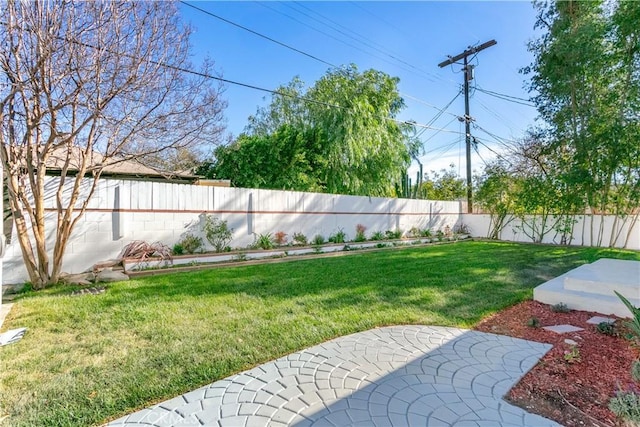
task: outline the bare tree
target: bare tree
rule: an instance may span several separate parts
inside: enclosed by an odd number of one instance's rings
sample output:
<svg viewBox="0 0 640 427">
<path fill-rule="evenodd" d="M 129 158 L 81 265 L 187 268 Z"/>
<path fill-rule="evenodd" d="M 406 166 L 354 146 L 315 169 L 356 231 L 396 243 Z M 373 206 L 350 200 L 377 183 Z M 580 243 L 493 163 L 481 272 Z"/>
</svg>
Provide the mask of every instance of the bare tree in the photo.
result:
<svg viewBox="0 0 640 427">
<path fill-rule="evenodd" d="M 104 168 L 126 160 L 148 158 L 163 152 L 218 141 L 223 132 L 221 88 L 210 76 L 211 64 L 205 63 L 198 74 L 190 72 L 188 41 L 191 29 L 181 24 L 175 4 L 164 2 L 126 2 L 114 1 L 78 2 L 66 0 L 43 2 L 9 0 L 0 4 L 0 154 L 7 177 L 9 200 L 25 264 L 33 287 L 40 288 L 58 281 L 65 249 L 75 225 L 85 212 Z M 45 201 L 47 197 L 55 199 L 56 228 L 47 231 L 45 221 Z M 61 173 L 53 188 L 45 178 L 48 166 L 54 162 Z M 56 237 L 51 261 L 46 236 L 52 233 Z"/>
</svg>

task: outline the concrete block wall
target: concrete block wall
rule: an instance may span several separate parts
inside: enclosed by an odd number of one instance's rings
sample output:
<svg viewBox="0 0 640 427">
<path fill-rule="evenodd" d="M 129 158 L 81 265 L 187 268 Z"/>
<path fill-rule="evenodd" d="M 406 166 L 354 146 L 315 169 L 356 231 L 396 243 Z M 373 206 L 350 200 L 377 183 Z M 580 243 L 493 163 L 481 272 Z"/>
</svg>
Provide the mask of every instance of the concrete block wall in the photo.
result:
<svg viewBox="0 0 640 427">
<path fill-rule="evenodd" d="M 406 231 L 414 227 L 437 230 L 455 226 L 460 220 L 460 203 L 422 200 L 394 199 L 254 189 L 209 187 L 195 185 L 108 179 L 102 179 L 91 199 L 86 213 L 79 221 L 71 237 L 65 256 L 63 270 L 71 273 L 83 271 L 100 261 L 117 257 L 124 247 L 133 240 L 158 241 L 170 246 L 176 243 L 188 232 L 199 235 L 204 215 L 212 215 L 226 221 L 234 231 L 231 247 L 245 247 L 253 243 L 258 235 L 283 231 L 291 238 L 296 231 L 311 239 L 318 233 L 326 238 L 340 230 L 344 231 L 349 239 L 354 237 L 357 224 L 365 225 L 368 235 L 374 232 L 399 229 Z M 3 265 L 4 283 L 15 283 L 28 280 L 18 242 L 15 236 L 7 250 Z M 56 227 L 55 198 L 57 178 L 49 177 L 46 184 L 49 196 L 46 201 L 46 216 L 49 248 L 53 248 Z M 87 196 L 90 183 L 88 179 L 83 187 L 83 197 Z"/>
<path fill-rule="evenodd" d="M 605 216 L 595 215 L 581 215 L 576 217 L 576 222 L 574 226 L 573 238 L 569 244 L 579 246 L 597 246 L 608 247 L 611 240 L 611 234 L 614 233 L 614 239 L 615 243 L 612 247 L 640 250 L 640 220 L 633 223 L 633 218 L 629 217 L 626 222 L 616 221 L 615 216 L 609 215 Z M 473 237 L 487 237 L 490 224 L 490 215 L 480 214 L 461 214 L 461 222 L 468 226 Z M 521 220 L 515 219 L 504 228 L 500 236 L 500 240 L 520 242 L 532 242 L 519 228 Z M 561 236 L 557 235 L 554 231 L 550 231 L 544 238 L 542 243 L 555 244 L 560 244 Z M 600 246 L 597 238 L 601 223 L 603 227 L 603 236 Z M 625 247 L 625 240 L 628 233 L 630 237 Z M 615 235 L 619 234 L 619 238 L 615 242 Z"/>
</svg>

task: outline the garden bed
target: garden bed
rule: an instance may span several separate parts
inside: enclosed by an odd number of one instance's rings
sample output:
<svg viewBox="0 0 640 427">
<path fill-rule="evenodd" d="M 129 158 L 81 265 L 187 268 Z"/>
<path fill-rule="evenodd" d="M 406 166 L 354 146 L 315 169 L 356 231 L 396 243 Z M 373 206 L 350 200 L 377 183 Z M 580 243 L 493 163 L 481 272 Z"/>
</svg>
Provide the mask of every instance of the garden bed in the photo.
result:
<svg viewBox="0 0 640 427">
<path fill-rule="evenodd" d="M 502 311 L 480 322 L 475 329 L 483 331 L 552 344 L 552 348 L 528 374 L 507 394 L 506 399 L 526 410 L 554 420 L 567 427 L 604 426 L 619 425 L 620 420 L 608 409 L 609 401 L 619 387 L 625 388 L 630 384 L 634 384 L 630 371 L 633 361 L 640 357 L 640 349 L 625 337 L 624 320 L 616 320 L 612 336 L 599 332 L 595 325 L 587 324 L 587 320 L 594 316 L 603 316 L 597 313 L 581 311 L 555 312 L 547 305 L 534 301 L 526 301 Z M 559 334 L 546 330 L 541 327 L 568 324 L 583 328 L 583 330 L 571 333 Z M 529 326 L 532 319 L 538 320 L 536 327 Z M 578 344 L 572 346 L 571 340 Z"/>
<path fill-rule="evenodd" d="M 194 254 L 173 256 L 171 259 L 156 257 L 147 258 L 143 260 L 132 258 L 123 258 L 123 266 L 127 274 L 137 275 L 136 273 L 163 269 L 190 269 L 218 264 L 225 264 L 259 260 L 274 259 L 310 255 L 314 255 L 361 250 L 366 250 L 425 245 L 433 243 L 439 243 L 454 242 L 469 239 L 469 235 L 457 235 L 453 237 L 445 237 L 441 239 L 433 238 L 411 238 L 391 240 L 337 243 L 330 243 L 321 245 L 305 246 L 288 245 L 271 249 L 239 250 L 217 253 Z"/>
</svg>

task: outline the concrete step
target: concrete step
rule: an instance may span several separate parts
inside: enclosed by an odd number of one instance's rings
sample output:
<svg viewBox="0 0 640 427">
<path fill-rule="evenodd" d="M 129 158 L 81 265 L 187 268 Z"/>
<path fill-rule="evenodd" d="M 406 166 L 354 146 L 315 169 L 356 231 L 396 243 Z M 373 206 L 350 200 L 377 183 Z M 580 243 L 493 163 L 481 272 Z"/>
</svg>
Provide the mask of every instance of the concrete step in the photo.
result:
<svg viewBox="0 0 640 427">
<path fill-rule="evenodd" d="M 640 307 L 640 262 L 608 259 L 602 259 L 590 264 L 579 267 L 553 279 L 539 286 L 534 289 L 534 299 L 543 303 L 554 305 L 560 303 L 566 304 L 568 308 L 575 310 L 591 311 L 607 315 L 615 315 L 621 317 L 631 317 L 632 314 L 613 291 L 617 291 L 626 297 L 636 307 Z"/>
<path fill-rule="evenodd" d="M 593 263 L 581 266 L 571 271 L 571 274 L 564 279 L 564 288 L 568 290 L 579 291 L 615 296 L 614 290 L 630 298 L 636 297 L 640 299 L 640 263 L 636 261 L 609 259 L 601 259 Z"/>
</svg>

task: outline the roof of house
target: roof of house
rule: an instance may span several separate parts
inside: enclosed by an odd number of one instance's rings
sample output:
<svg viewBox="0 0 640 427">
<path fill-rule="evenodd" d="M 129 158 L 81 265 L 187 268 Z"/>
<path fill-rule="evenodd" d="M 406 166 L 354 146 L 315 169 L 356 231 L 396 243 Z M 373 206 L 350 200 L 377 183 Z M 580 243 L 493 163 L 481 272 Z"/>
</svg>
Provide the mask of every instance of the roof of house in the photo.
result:
<svg viewBox="0 0 640 427">
<path fill-rule="evenodd" d="M 101 175 L 105 177 L 116 177 L 132 179 L 137 179 L 183 181 L 193 182 L 201 178 L 188 171 L 174 171 L 170 172 L 157 170 L 143 164 L 135 158 L 130 159 L 109 157 L 106 161 L 103 155 L 92 151 L 90 163 L 95 168 L 101 168 Z M 46 161 L 47 173 L 51 175 L 57 175 L 61 173 L 67 160 L 70 155 L 70 161 L 67 173 L 73 173 L 77 172 L 81 163 L 83 152 L 80 147 L 73 147 L 70 154 L 65 147 L 54 151 Z"/>
</svg>

